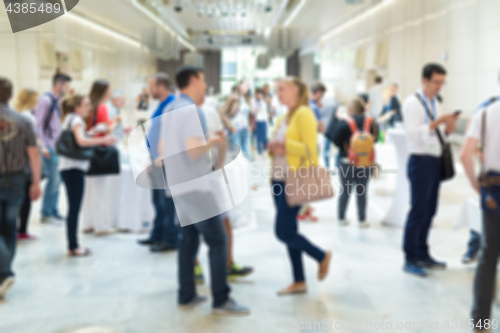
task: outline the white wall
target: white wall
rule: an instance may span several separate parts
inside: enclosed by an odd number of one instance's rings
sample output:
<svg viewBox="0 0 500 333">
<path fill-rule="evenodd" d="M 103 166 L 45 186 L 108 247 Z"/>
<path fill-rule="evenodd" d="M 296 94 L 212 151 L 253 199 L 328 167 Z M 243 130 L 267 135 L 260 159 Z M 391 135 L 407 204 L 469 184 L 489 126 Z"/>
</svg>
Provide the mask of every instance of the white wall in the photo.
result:
<svg viewBox="0 0 500 333">
<path fill-rule="evenodd" d="M 20 33 L 12 34 L 5 11 L 0 11 L 0 76 L 4 76 L 12 80 L 17 91 L 22 88 L 33 88 L 40 92 L 50 90 L 50 77 L 56 69 L 41 69 L 39 64 L 42 41 L 46 40 L 55 44 L 56 51 L 69 53 L 71 49 L 80 49 L 83 55 L 84 68 L 80 77 L 72 82 L 72 87 L 79 93 L 88 94 L 92 83 L 96 79 L 105 79 L 109 80 L 113 88 L 121 88 L 126 91 L 128 99 L 127 111 L 129 115 L 133 114 L 135 109 L 135 99 L 142 87 L 146 86 L 148 77 L 156 68 L 156 59 L 141 47 L 82 22 L 69 13 L 55 20 L 38 27 Z M 135 120 L 132 116 L 129 124 L 133 125 Z"/>
<path fill-rule="evenodd" d="M 421 71 L 424 64 L 431 61 L 443 64 L 448 71 L 447 83 L 442 92 L 447 110 L 462 109 L 470 114 L 480 102 L 494 95 L 500 94 L 498 75 L 500 68 L 500 0 L 386 0 L 385 4 L 366 13 L 349 26 L 338 30 L 327 39 L 320 42 L 322 54 L 322 78 L 329 86 L 334 86 L 338 96 L 345 98 L 357 92 L 363 86 L 365 71 L 354 69 L 357 48 L 366 48 L 366 70 L 377 67 L 373 65 L 376 46 L 379 41 L 389 41 L 389 62 L 387 68 L 376 68 L 385 77 L 386 83 L 397 82 L 401 85 L 401 96 L 405 97 L 419 88 Z M 448 58 L 441 59 L 444 53 Z"/>
</svg>

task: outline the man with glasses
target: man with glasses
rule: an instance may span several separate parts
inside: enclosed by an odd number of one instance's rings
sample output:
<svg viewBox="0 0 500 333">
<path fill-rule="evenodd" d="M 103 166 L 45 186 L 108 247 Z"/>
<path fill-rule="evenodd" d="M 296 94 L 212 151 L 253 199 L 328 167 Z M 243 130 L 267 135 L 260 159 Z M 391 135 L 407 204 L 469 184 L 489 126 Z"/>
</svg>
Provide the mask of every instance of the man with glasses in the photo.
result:
<svg viewBox="0 0 500 333">
<path fill-rule="evenodd" d="M 444 133 L 448 135 L 455 131 L 457 115 L 453 114 L 441 115 L 441 109 L 439 93 L 445 82 L 446 72 L 442 66 L 437 64 L 429 64 L 424 67 L 422 77 L 422 88 L 405 100 L 403 108 L 409 153 L 408 170 L 408 176 L 411 186 L 411 208 L 406 223 L 404 235 L 404 249 L 406 256 L 405 264 L 403 270 L 407 273 L 423 277 L 427 275 L 425 268 L 432 269 L 446 269 L 446 263 L 437 261 L 430 256 L 428 244 L 428 237 L 433 218 L 437 210 L 439 189 L 441 181 L 441 174 L 440 157 L 442 153 L 442 147 L 436 131 L 440 131 L 442 138 Z"/>
</svg>

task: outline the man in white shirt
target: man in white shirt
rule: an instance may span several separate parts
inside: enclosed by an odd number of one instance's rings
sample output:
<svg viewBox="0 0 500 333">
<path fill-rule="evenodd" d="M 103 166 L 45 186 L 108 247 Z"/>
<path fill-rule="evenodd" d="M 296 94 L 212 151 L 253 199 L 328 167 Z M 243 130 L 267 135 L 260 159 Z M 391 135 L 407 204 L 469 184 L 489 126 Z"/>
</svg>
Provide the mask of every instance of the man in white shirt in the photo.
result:
<svg viewBox="0 0 500 333">
<path fill-rule="evenodd" d="M 382 111 L 384 106 L 384 104 L 382 92 L 383 78 L 381 76 L 377 76 L 375 80 L 375 86 L 371 87 L 368 93 L 369 95 L 370 106 L 369 111 L 370 115 L 375 119 L 377 118 Z"/>
<path fill-rule="evenodd" d="M 405 100 L 403 107 L 408 146 L 410 156 L 408 164 L 408 175 L 411 185 L 411 207 L 405 227 L 404 240 L 404 249 L 406 256 L 405 264 L 403 268 L 405 272 L 419 276 L 426 276 L 427 274 L 424 268 L 445 268 L 447 264 L 434 260 L 430 255 L 427 240 L 432 221 L 437 209 L 439 189 L 441 180 L 441 172 L 440 157 L 442 153 L 442 146 L 435 131 L 440 130 L 443 138 L 443 132 L 439 127 L 445 127 L 445 134 L 448 135 L 455 131 L 456 115 L 452 114 L 440 115 L 440 106 L 438 94 L 445 82 L 446 70 L 438 64 L 428 64 L 423 68 L 422 87 L 416 94 L 412 95 Z M 428 112 L 432 114 L 432 119 L 428 116 Z"/>
<path fill-rule="evenodd" d="M 482 252 L 475 276 L 472 316 L 476 327 L 481 324 L 484 329 L 490 317 L 492 300 L 495 290 L 496 270 L 498 258 L 500 254 L 500 154 L 497 149 L 500 144 L 500 132 L 497 127 L 500 122 L 500 101 L 491 99 L 491 103 L 475 114 L 473 117 L 461 155 L 461 159 L 467 176 L 472 186 L 481 196 L 481 203 L 483 214 Z M 473 159 L 479 145 L 480 149 L 480 158 L 482 166 L 483 181 L 479 181 L 475 172 Z"/>
</svg>

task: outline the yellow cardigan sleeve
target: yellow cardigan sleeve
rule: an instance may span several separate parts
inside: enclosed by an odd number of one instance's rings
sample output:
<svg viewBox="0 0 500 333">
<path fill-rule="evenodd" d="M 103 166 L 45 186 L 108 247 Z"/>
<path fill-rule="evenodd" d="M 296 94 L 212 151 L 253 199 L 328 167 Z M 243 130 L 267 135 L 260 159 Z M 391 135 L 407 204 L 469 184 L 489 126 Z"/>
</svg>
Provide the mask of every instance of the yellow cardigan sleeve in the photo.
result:
<svg viewBox="0 0 500 333">
<path fill-rule="evenodd" d="M 303 157 L 307 160 L 315 161 L 317 153 L 317 122 L 314 113 L 306 107 L 301 107 L 294 115 L 290 125 L 293 123 L 294 131 L 298 131 L 298 136 L 301 141 L 287 137 L 285 145 L 287 153 L 301 157 Z M 297 137 L 297 134 L 292 136 Z M 309 153 L 308 155 L 307 149 Z"/>
</svg>

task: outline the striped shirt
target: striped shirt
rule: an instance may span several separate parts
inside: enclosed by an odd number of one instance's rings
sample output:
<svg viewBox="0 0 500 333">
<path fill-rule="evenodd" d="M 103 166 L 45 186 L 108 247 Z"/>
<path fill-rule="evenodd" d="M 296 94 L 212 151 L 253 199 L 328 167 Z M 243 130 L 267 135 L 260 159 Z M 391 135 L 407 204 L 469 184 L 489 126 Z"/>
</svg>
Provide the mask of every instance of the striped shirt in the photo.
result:
<svg viewBox="0 0 500 333">
<path fill-rule="evenodd" d="M 20 114 L 11 110 L 6 104 L 0 104 L 0 175 L 24 172 L 28 162 L 28 158 L 26 148 L 31 147 L 36 147 L 36 138 L 30 121 Z"/>
</svg>

